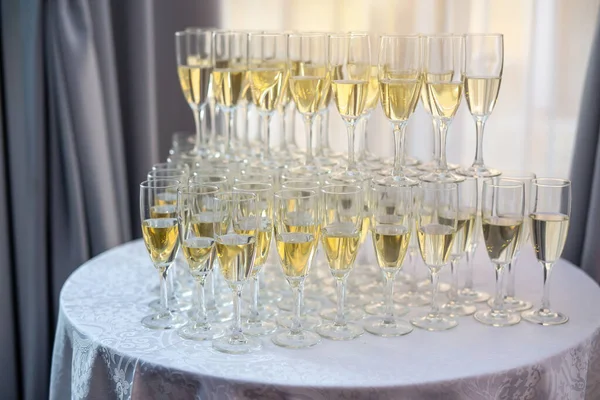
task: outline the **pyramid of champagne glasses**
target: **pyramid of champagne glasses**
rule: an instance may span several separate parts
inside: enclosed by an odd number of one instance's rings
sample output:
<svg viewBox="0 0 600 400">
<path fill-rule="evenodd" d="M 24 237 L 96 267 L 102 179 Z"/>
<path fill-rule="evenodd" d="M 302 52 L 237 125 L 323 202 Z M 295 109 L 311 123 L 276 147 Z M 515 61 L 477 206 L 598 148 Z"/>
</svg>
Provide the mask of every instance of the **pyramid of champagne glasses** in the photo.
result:
<svg viewBox="0 0 600 400">
<path fill-rule="evenodd" d="M 550 308 L 548 282 L 553 264 L 561 255 L 568 231 L 571 193 L 569 180 L 536 177 L 532 172 L 501 171 L 485 166 L 482 155 L 484 126 L 495 105 L 503 73 L 503 36 L 499 34 L 435 35 L 383 35 L 375 45 L 367 33 L 276 32 L 191 29 L 175 33 L 178 76 L 184 96 L 192 110 L 196 127 L 195 135 L 176 132 L 167 162 L 154 165 L 139 190 L 143 238 L 150 257 L 160 276 L 159 299 L 150 304 L 157 312 L 142 319 L 143 326 L 156 329 L 174 329 L 187 340 L 210 340 L 216 350 L 236 354 L 259 350 L 266 336 L 276 345 L 289 348 L 313 347 L 323 339 L 350 341 L 366 333 L 393 338 L 411 333 L 414 327 L 430 331 L 456 328 L 462 318 L 472 316 L 480 323 L 497 327 L 518 324 L 522 319 L 542 325 L 564 324 L 568 317 Z M 464 95 L 476 127 L 477 149 L 473 165 L 465 169 L 447 163 L 446 155 L 447 134 Z M 515 295 L 515 266 L 521 250 L 532 245 L 545 277 L 542 305 L 533 305 Z M 431 117 L 435 135 L 433 160 L 424 164 L 405 155 L 406 128 L 419 102 Z M 379 105 L 390 124 L 395 146 L 392 163 L 367 151 L 368 118 Z M 473 258 L 481 239 L 496 277 L 494 297 L 473 288 Z M 334 103 L 348 136 L 348 154 L 336 154 L 329 146 L 329 116 Z M 303 119 L 305 146 L 295 144 L 294 118 Z M 447 264 L 451 282 L 437 282 Z"/>
</svg>

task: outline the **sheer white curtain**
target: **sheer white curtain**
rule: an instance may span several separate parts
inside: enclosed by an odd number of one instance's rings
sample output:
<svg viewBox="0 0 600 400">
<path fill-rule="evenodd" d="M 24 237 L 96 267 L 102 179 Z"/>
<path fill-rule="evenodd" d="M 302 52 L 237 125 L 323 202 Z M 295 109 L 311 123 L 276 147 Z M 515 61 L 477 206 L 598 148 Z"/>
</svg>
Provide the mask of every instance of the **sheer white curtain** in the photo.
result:
<svg viewBox="0 0 600 400">
<path fill-rule="evenodd" d="M 403 33 L 482 32 L 496 32 L 505 34 L 505 60 L 503 80 L 497 105 L 486 126 L 484 150 L 485 161 L 488 165 L 502 169 L 526 169 L 541 175 L 568 176 L 587 62 L 600 0 L 556 0 L 534 1 L 510 0 L 280 0 L 226 0 L 221 2 L 221 22 L 224 28 L 240 29 L 330 31 L 343 30 L 368 31 L 373 34 L 372 53 L 376 57 L 378 45 L 377 36 L 385 32 Z M 475 127 L 467 106 L 463 103 L 450 129 L 448 139 L 448 157 L 451 162 L 470 165 L 475 153 Z M 409 153 L 426 161 L 431 153 L 431 122 L 420 106 L 409 123 L 408 139 Z M 369 127 L 369 147 L 381 156 L 390 156 L 393 148 L 391 129 L 378 109 L 373 115 Z M 332 109 L 330 127 L 331 142 L 339 150 L 346 151 L 345 131 L 336 111 Z M 297 129 L 298 143 L 303 144 L 302 129 Z"/>
</svg>

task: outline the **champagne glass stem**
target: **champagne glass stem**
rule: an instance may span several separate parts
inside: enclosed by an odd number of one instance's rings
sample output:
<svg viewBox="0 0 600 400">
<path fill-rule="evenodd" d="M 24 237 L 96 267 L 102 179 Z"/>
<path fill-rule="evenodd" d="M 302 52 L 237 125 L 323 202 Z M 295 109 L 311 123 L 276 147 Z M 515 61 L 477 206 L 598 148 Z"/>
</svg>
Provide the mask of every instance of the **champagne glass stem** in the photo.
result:
<svg viewBox="0 0 600 400">
<path fill-rule="evenodd" d="M 307 146 L 306 151 L 305 165 L 309 165 L 313 163 L 314 155 L 313 157 L 312 136 L 312 129 L 314 120 L 314 116 L 310 115 L 305 115 L 304 118 L 305 128 L 306 142 Z"/>
<path fill-rule="evenodd" d="M 260 322 L 258 306 L 259 280 L 258 273 L 251 279 L 250 291 L 251 289 L 251 304 L 249 316 L 248 321 L 251 322 Z"/>
<path fill-rule="evenodd" d="M 324 153 L 322 133 L 322 125 L 321 127 L 322 115 L 318 112 L 314 117 L 314 124 L 313 129 L 314 129 L 313 133 L 315 142 L 315 156 L 320 157 L 324 157 Z"/>
<path fill-rule="evenodd" d="M 163 268 L 159 268 L 160 286 L 160 305 L 163 312 L 168 314 L 170 312 L 169 307 L 169 297 L 168 299 L 169 294 L 167 282 L 168 276 L 168 266 Z"/>
<path fill-rule="evenodd" d="M 176 294 L 175 289 L 175 281 L 177 270 L 176 263 L 174 260 L 168 268 L 167 275 L 167 288 L 168 292 L 171 297 L 175 298 Z"/>
<path fill-rule="evenodd" d="M 366 116 L 362 116 L 358 118 L 358 130 L 357 139 L 358 141 L 355 150 L 357 154 L 357 160 L 360 161 L 364 160 L 365 156 L 365 150 L 366 128 Z"/>
<path fill-rule="evenodd" d="M 439 152 L 440 156 L 439 161 L 439 171 L 447 171 L 448 169 L 447 161 L 446 156 L 446 145 L 447 133 L 449 125 L 450 124 L 446 122 L 442 120 L 438 121 L 439 129 Z"/>
<path fill-rule="evenodd" d="M 289 112 L 289 126 L 292 128 L 288 130 L 287 129 L 286 134 L 288 136 L 286 140 L 288 149 L 291 145 L 292 148 L 296 148 L 295 135 L 295 128 L 296 110 L 295 103 L 291 102 L 290 101 L 289 106 L 291 108 L 291 112 Z"/>
<path fill-rule="evenodd" d="M 241 142 L 247 150 L 248 149 L 249 143 L 249 109 L 247 101 L 241 101 L 238 107 L 239 112 L 243 115 L 242 121 L 241 134 Z"/>
<path fill-rule="evenodd" d="M 303 280 L 299 280 L 298 282 L 292 285 L 293 292 L 294 298 L 293 308 L 293 312 L 290 330 L 292 334 L 300 334 L 302 330 L 301 325 L 301 312 L 304 284 Z"/>
<path fill-rule="evenodd" d="M 514 255 L 513 261 L 507 264 L 507 275 L 506 279 L 507 279 L 506 285 L 505 296 L 509 298 L 515 298 L 515 277 L 514 268 L 516 264 L 518 257 L 518 251 Z"/>
<path fill-rule="evenodd" d="M 285 106 L 281 105 L 278 105 L 277 109 L 280 116 L 280 136 L 281 134 L 280 151 L 283 152 L 288 152 L 287 140 L 286 131 L 286 118 Z"/>
<path fill-rule="evenodd" d="M 242 341 L 243 337 L 241 325 L 241 307 L 242 285 L 235 285 L 233 298 L 234 314 L 231 339 L 234 341 Z"/>
<path fill-rule="evenodd" d="M 331 149 L 329 141 L 328 131 L 329 125 L 329 110 L 330 109 L 326 108 L 321 115 L 321 124 L 320 128 L 321 142 L 323 149 L 329 150 Z"/>
<path fill-rule="evenodd" d="M 263 140 L 264 140 L 263 147 L 263 159 L 270 159 L 270 132 L 269 128 L 270 122 L 270 115 L 266 113 L 262 115 L 262 127 L 261 125 Z"/>
<path fill-rule="evenodd" d="M 196 133 L 194 152 L 197 153 L 200 151 L 204 143 L 203 141 L 202 122 L 201 113 L 204 114 L 204 107 L 199 108 L 193 107 L 193 113 L 195 125 Z"/>
<path fill-rule="evenodd" d="M 206 301 L 206 307 L 209 309 L 215 309 L 216 307 L 215 290 L 215 280 L 214 271 L 213 274 L 209 274 L 207 278 L 206 279 L 206 283 L 204 284 L 208 286 L 208 298 Z"/>
<path fill-rule="evenodd" d="M 544 281 L 543 282 L 543 293 L 542 304 L 541 308 L 545 311 L 549 311 L 550 309 L 549 291 L 550 287 L 549 286 L 549 282 L 552 270 L 553 263 L 543 262 L 544 272 L 543 277 Z"/>
<path fill-rule="evenodd" d="M 334 326 L 345 326 L 346 324 L 344 315 L 345 295 L 345 288 L 346 284 L 347 276 L 336 279 L 337 304 L 336 311 L 336 316 L 334 322 Z"/>
<path fill-rule="evenodd" d="M 216 138 L 216 131 L 215 127 L 216 123 L 216 104 L 214 100 L 215 99 L 209 99 L 209 106 L 210 128 L 210 140 L 213 146 L 217 146 L 218 144 Z"/>
<path fill-rule="evenodd" d="M 394 123 L 393 126 L 394 137 L 395 151 L 394 157 L 393 176 L 403 176 L 403 167 L 405 160 L 404 152 L 405 142 L 406 123 Z"/>
<path fill-rule="evenodd" d="M 415 250 L 409 248 L 408 252 L 409 258 L 409 262 L 408 266 L 410 267 L 410 272 L 408 273 L 412 274 L 412 276 L 409 282 L 409 289 L 410 293 L 417 293 L 418 289 L 417 283 L 418 279 L 417 274 L 417 269 L 415 259 L 416 257 Z"/>
<path fill-rule="evenodd" d="M 439 162 L 439 142 L 438 131 L 439 131 L 437 119 L 436 118 L 432 118 L 433 133 L 433 137 L 432 160 L 436 166 Z"/>
<path fill-rule="evenodd" d="M 393 311 L 394 307 L 393 299 L 394 287 L 394 283 L 395 273 L 385 273 L 385 307 L 384 324 L 394 324 L 394 315 Z"/>
<path fill-rule="evenodd" d="M 456 302 L 457 298 L 457 292 L 459 283 L 458 268 L 457 270 L 458 264 L 458 260 L 453 259 L 450 264 L 451 268 L 452 285 L 448 293 L 448 297 L 451 302 Z"/>
<path fill-rule="evenodd" d="M 476 152 L 475 157 L 474 166 L 484 166 L 483 155 L 483 137 L 485 122 L 486 122 L 485 118 L 475 118 L 476 126 Z"/>
<path fill-rule="evenodd" d="M 368 140 L 367 136 L 368 130 L 368 125 L 371 113 L 370 111 L 368 114 L 363 117 L 363 124 L 364 126 L 362 131 L 363 139 L 363 146 L 362 150 L 363 158 L 366 158 L 367 154 L 370 153 L 368 147 L 367 140 Z"/>
<path fill-rule="evenodd" d="M 467 262 L 467 267 L 465 270 L 465 280 L 464 289 L 472 290 L 473 286 L 473 272 L 474 266 L 473 266 L 476 249 L 476 245 L 472 245 L 471 249 L 466 252 Z"/>
<path fill-rule="evenodd" d="M 222 109 L 225 119 L 224 117 L 225 130 L 224 128 L 225 134 L 225 154 L 231 154 L 231 136 L 233 124 L 233 112 L 229 109 L 224 108 Z"/>
<path fill-rule="evenodd" d="M 504 269 L 505 265 L 501 264 L 497 264 L 495 269 L 496 273 L 495 272 L 496 280 L 496 285 L 494 301 L 493 306 L 493 311 L 498 312 L 503 312 L 503 287 Z"/>
<path fill-rule="evenodd" d="M 200 325 L 207 325 L 208 323 L 205 300 L 205 277 L 195 279 L 195 290 L 197 311 L 196 314 L 196 323 Z"/>
<path fill-rule="evenodd" d="M 431 273 L 432 294 L 431 301 L 431 306 L 430 315 L 437 317 L 439 314 L 439 308 L 437 302 L 436 304 L 436 299 L 438 291 L 438 289 L 439 277 L 438 272 L 432 270 Z"/>
<path fill-rule="evenodd" d="M 344 122 L 346 122 L 346 126 L 348 137 L 348 158 L 347 171 L 356 170 L 356 164 L 354 148 L 355 132 L 355 120 L 349 120 Z"/>
</svg>

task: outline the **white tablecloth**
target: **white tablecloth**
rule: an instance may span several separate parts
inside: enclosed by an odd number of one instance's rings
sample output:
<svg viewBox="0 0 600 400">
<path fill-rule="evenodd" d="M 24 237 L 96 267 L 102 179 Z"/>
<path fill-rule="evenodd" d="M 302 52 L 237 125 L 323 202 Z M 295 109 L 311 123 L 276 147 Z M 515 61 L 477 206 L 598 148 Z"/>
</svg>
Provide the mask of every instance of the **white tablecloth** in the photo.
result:
<svg viewBox="0 0 600 400">
<path fill-rule="evenodd" d="M 417 329 L 406 337 L 382 338 L 366 333 L 357 340 L 346 342 L 323 341 L 311 349 L 291 350 L 277 347 L 267 338 L 262 338 L 263 350 L 249 355 L 228 355 L 213 350 L 209 342 L 194 342 L 183 340 L 173 331 L 156 331 L 144 328 L 139 320 L 151 311 L 146 304 L 154 297 L 148 290 L 150 283 L 158 280 L 142 243 L 136 241 L 111 250 L 91 260 L 74 272 L 62 289 L 53 358 L 50 393 L 51 399 L 123 399 L 401 399 L 600 399 L 600 288 L 579 269 L 564 261 L 557 262 L 552 278 L 551 304 L 571 317 L 567 325 L 544 327 L 524 322 L 509 328 L 494 328 L 479 324 L 471 317 L 462 317 L 457 328 L 444 332 L 428 332 Z M 542 273 L 531 252 L 525 251 L 519 266 L 517 291 L 526 299 L 538 302 L 541 295 Z M 486 262 L 485 254 L 481 251 L 474 281 L 478 287 L 493 291 L 493 270 Z M 421 310 L 412 310 L 408 317 Z"/>
</svg>

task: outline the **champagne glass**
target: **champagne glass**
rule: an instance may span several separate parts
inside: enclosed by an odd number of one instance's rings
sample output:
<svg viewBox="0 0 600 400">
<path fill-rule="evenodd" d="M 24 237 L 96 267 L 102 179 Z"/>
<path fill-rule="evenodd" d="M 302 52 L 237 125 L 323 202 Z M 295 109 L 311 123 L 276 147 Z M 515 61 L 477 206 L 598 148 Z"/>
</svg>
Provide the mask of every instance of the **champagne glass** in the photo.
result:
<svg viewBox="0 0 600 400">
<path fill-rule="evenodd" d="M 420 75 L 421 61 L 420 57 L 421 53 L 420 40 L 419 36 L 397 36 L 387 35 L 381 37 L 379 64 L 379 79 L 381 103 L 384 113 L 392 125 L 395 145 L 394 165 L 388 182 L 404 185 L 414 185 L 418 182 L 410 177 L 422 175 L 416 170 L 405 166 L 405 136 L 408 120 L 415 110 L 419 97 L 421 84 Z"/>
<path fill-rule="evenodd" d="M 235 109 L 242 98 L 242 91 L 246 75 L 248 51 L 248 33 L 231 31 L 214 32 L 214 68 L 212 72 L 212 83 L 213 95 L 217 106 L 224 116 L 225 130 L 225 149 L 223 157 L 226 159 L 236 159 L 237 157 L 234 153 L 232 145 L 232 135 L 234 128 Z"/>
<path fill-rule="evenodd" d="M 320 341 L 320 337 L 313 332 L 303 329 L 301 311 L 304 282 L 310 270 L 318 242 L 321 221 L 319 196 L 316 191 L 285 189 L 278 192 L 275 197 L 275 232 L 277 251 L 284 275 L 294 294 L 294 306 L 290 330 L 273 336 L 272 341 L 277 345 L 290 348 L 301 348 L 314 346 Z"/>
<path fill-rule="evenodd" d="M 460 105 L 462 97 L 464 74 L 464 37 L 456 35 L 443 35 L 439 36 L 427 36 L 425 40 L 423 82 L 425 87 L 427 106 L 436 122 L 439 140 L 439 162 L 436 169 L 431 173 L 421 176 L 421 180 L 429 182 L 458 182 L 463 178 L 453 174 L 448 167 L 446 157 L 446 142 L 448 129 Z"/>
<path fill-rule="evenodd" d="M 188 153 L 194 149 L 195 143 L 195 134 L 185 131 L 179 131 L 173 133 L 172 138 L 172 142 L 171 147 L 169 151 L 169 157 L 177 158 L 179 156 L 183 153 Z"/>
<path fill-rule="evenodd" d="M 530 225 L 527 219 L 527 208 L 530 203 L 530 196 L 532 180 L 537 177 L 534 173 L 522 171 L 502 171 L 502 178 L 519 181 L 523 182 L 525 191 L 525 213 L 524 222 L 521 226 L 522 231 L 519 236 L 519 242 L 515 251 L 513 260 L 507 266 L 505 281 L 505 286 L 503 292 L 503 306 L 505 311 L 510 312 L 524 311 L 532 307 L 532 303 L 515 297 L 515 269 L 520 252 L 529 242 L 530 234 Z M 490 299 L 487 304 L 492 307 L 493 299 Z"/>
<path fill-rule="evenodd" d="M 261 346 L 260 340 L 249 337 L 243 334 L 241 319 L 241 298 L 243 286 L 251 274 L 256 254 L 258 249 L 257 242 L 260 223 L 260 212 L 257 206 L 258 200 L 256 195 L 252 193 L 230 192 L 216 194 L 215 201 L 215 208 L 218 218 L 213 225 L 217 257 L 219 261 L 221 273 L 233 293 L 233 307 L 234 317 L 230 336 L 220 338 L 213 341 L 212 345 L 216 350 L 232 354 L 243 354 L 258 350 Z"/>
<path fill-rule="evenodd" d="M 434 183 L 422 182 L 420 188 L 414 188 L 417 195 L 415 202 L 416 206 L 416 226 L 419 249 L 424 262 L 430 270 L 432 287 L 431 308 L 429 312 L 422 316 L 411 319 L 411 323 L 415 326 L 430 331 L 438 331 L 450 329 L 456 327 L 459 323 L 453 317 L 440 313 L 436 300 L 438 289 L 438 283 L 439 273 L 443 266 L 448 263 L 451 251 L 458 227 L 458 191 L 456 183 Z"/>
<path fill-rule="evenodd" d="M 406 279 L 406 283 L 408 286 L 408 290 L 403 293 L 397 293 L 394 298 L 396 302 L 402 305 L 412 307 L 418 307 L 430 304 L 430 300 L 426 293 L 419 291 L 418 283 L 419 277 L 417 265 L 419 248 L 417 239 L 415 223 L 413 219 L 411 228 L 412 232 L 407 251 L 408 257 L 408 266 L 410 270 Z"/>
<path fill-rule="evenodd" d="M 459 174 L 481 177 L 491 177 L 500 175 L 501 171 L 485 166 L 483 159 L 483 137 L 485 124 L 495 106 L 502 79 L 504 55 L 503 34 L 466 34 L 465 39 L 465 96 L 469 110 L 475 121 L 477 138 L 477 143 L 475 159 L 471 167 L 459 170 Z"/>
<path fill-rule="evenodd" d="M 157 313 L 144 317 L 141 322 L 146 327 L 154 329 L 168 329 L 177 328 L 185 323 L 177 314 L 172 313 L 169 307 L 169 296 L 167 282 L 167 278 L 170 266 L 172 265 L 179 248 L 179 242 L 178 227 L 176 215 L 177 197 L 171 202 L 174 206 L 172 213 L 166 213 L 161 209 L 156 209 L 164 205 L 163 200 L 167 194 L 177 193 L 180 184 L 178 180 L 166 179 L 154 179 L 145 181 L 140 184 L 140 209 L 142 234 L 149 256 L 160 275 L 160 307 Z"/>
<path fill-rule="evenodd" d="M 208 97 L 209 85 L 213 68 L 213 50 L 212 31 L 194 28 L 175 33 L 178 75 L 183 94 L 193 113 L 196 129 L 196 137 L 195 146 L 192 152 L 203 158 L 207 158 L 210 154 L 206 144 L 202 129 L 204 116 Z"/>
<path fill-rule="evenodd" d="M 353 178 L 362 175 L 356 162 L 354 148 L 356 125 L 359 117 L 363 114 L 368 96 L 368 88 L 371 71 L 370 46 L 370 37 L 363 33 L 341 33 L 329 35 L 329 71 L 332 81 L 332 89 L 334 101 L 337 109 L 346 126 L 348 137 L 348 162 L 343 175 Z"/>
<path fill-rule="evenodd" d="M 365 329 L 370 333 L 381 336 L 400 336 L 412 332 L 412 326 L 404 321 L 397 318 L 395 309 L 399 307 L 404 314 L 408 311 L 404 308 L 395 305 L 393 299 L 395 277 L 401 268 L 407 251 L 411 236 L 413 197 L 411 186 L 401 186 L 391 185 L 384 182 L 374 182 L 372 186 L 372 193 L 371 231 L 373 244 L 378 264 L 385 276 L 385 309 L 383 317 L 370 317 L 365 324 Z"/>
<path fill-rule="evenodd" d="M 544 277 L 544 288 L 542 301 L 540 307 L 522 313 L 522 317 L 530 322 L 542 325 L 555 325 L 567 323 L 568 319 L 566 315 L 551 309 L 549 299 L 549 281 L 554 263 L 560 258 L 567 238 L 571 208 L 571 181 L 563 179 L 540 178 L 532 181 L 532 200 L 529 217 L 529 222 L 531 226 L 531 241 L 538 260 L 543 267 Z"/>
<path fill-rule="evenodd" d="M 188 181 L 189 186 L 199 185 L 203 185 L 207 184 L 217 186 L 221 190 L 226 192 L 229 188 L 229 178 L 225 175 L 219 172 L 202 172 L 197 170 L 193 171 Z"/>
<path fill-rule="evenodd" d="M 273 187 L 271 183 L 259 182 L 239 182 L 233 185 L 233 192 L 248 193 L 256 195 L 256 212 L 259 216 L 259 224 L 256 233 L 256 257 L 249 277 L 250 281 L 251 299 L 250 307 L 247 318 L 244 325 L 244 330 L 248 335 L 259 336 L 266 335 L 274 332 L 277 328 L 276 324 L 263 319 L 270 315 L 272 310 L 263 309 L 263 313 L 259 313 L 259 274 L 267 260 L 272 238 L 273 226 Z M 241 234 L 251 234 L 256 228 L 247 229 L 241 228 L 235 230 Z"/>
<path fill-rule="evenodd" d="M 380 92 L 379 88 L 378 71 L 378 65 L 371 65 L 367 96 L 365 104 L 365 108 L 358 122 L 359 134 L 357 136 L 358 145 L 356 151 L 358 152 L 357 161 L 377 161 L 379 158 L 368 150 L 368 139 L 367 135 L 368 131 L 368 122 L 373 111 L 379 103 Z M 376 61 L 377 59 L 371 60 Z"/>
<path fill-rule="evenodd" d="M 482 228 L 486 249 L 489 257 L 495 268 L 496 276 L 496 290 L 493 304 L 490 310 L 481 310 L 475 313 L 474 318 L 484 324 L 498 327 L 514 325 L 520 322 L 521 318 L 518 314 L 506 312 L 503 305 L 503 281 L 505 268 L 512 260 L 520 239 L 524 215 L 525 191 L 523 182 L 506 179 L 497 179 L 495 180 L 487 180 L 483 183 L 482 204 Z"/>
<path fill-rule="evenodd" d="M 287 34 L 279 33 L 249 33 L 249 64 L 248 69 L 252 99 L 262 119 L 263 150 L 261 154 L 261 161 L 267 165 L 278 164 L 271 159 L 270 146 L 270 125 L 271 119 L 287 90 L 288 80 L 287 55 Z"/>
<path fill-rule="evenodd" d="M 328 57 L 327 50 L 328 42 L 326 34 L 316 33 L 303 33 L 301 34 L 290 34 L 288 40 L 288 54 L 289 84 L 290 90 L 298 111 L 304 118 L 306 141 L 306 155 L 303 168 L 310 172 L 317 168 L 313 154 L 313 127 L 316 115 L 325 99 L 330 87 L 330 75 L 328 69 Z"/>
<path fill-rule="evenodd" d="M 458 208 L 457 231 L 450 253 L 450 260 L 452 280 L 451 286 L 448 295 L 449 300 L 446 304 L 442 306 L 443 310 L 454 316 L 466 316 L 474 314 L 477 309 L 475 305 L 461 300 L 458 296 L 459 275 L 458 270 L 458 266 L 471 242 L 474 239 L 473 234 L 477 220 L 478 187 L 476 178 L 467 178 L 457 185 L 458 194 Z"/>
<path fill-rule="evenodd" d="M 317 327 L 317 333 L 326 338 L 334 340 L 349 340 L 357 338 L 364 332 L 363 328 L 356 324 L 346 322 L 344 310 L 346 280 L 354 265 L 359 246 L 363 212 L 363 202 L 364 194 L 361 186 L 346 184 L 325 185 L 321 190 L 324 214 L 321 233 L 321 242 L 325 251 L 330 270 L 336 281 L 337 297 L 337 311 L 335 319 L 331 322 Z"/>
<path fill-rule="evenodd" d="M 178 190 L 177 214 L 181 247 L 190 273 L 194 280 L 195 285 L 194 294 L 197 309 L 195 313 L 187 324 L 178 329 L 178 333 L 182 338 L 192 340 L 211 340 L 224 334 L 223 329 L 211 325 L 208 321 L 204 295 L 206 278 L 213 270 L 213 263 L 215 255 L 213 227 L 212 221 L 208 222 L 199 216 L 214 211 L 214 197 L 219 189 L 215 186 L 197 186 L 190 190 Z"/>
</svg>

